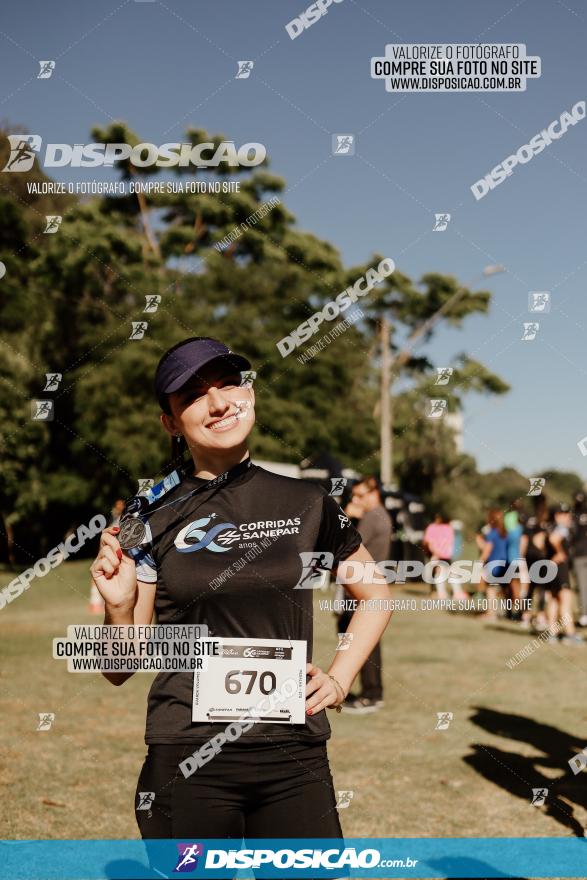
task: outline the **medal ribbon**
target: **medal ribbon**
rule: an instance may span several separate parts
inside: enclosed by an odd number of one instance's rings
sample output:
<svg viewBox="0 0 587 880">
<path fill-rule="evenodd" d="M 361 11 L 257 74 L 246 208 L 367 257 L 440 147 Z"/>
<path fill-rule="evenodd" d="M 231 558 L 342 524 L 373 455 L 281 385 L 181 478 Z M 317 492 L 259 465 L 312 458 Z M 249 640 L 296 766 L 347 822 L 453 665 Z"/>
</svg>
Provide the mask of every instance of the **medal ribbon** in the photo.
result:
<svg viewBox="0 0 587 880">
<path fill-rule="evenodd" d="M 136 500 L 143 499 L 152 509 L 137 510 L 136 514 L 126 511 L 121 520 L 118 538 L 122 549 L 132 549 L 142 543 L 147 530 L 144 529 L 142 535 L 138 534 L 139 530 L 134 524 L 139 521 L 144 523 L 147 517 L 167 507 L 174 506 L 188 498 L 212 490 L 212 494 L 206 499 L 202 499 L 202 503 L 213 495 L 217 489 L 233 480 L 248 470 L 252 463 L 249 457 L 218 476 L 193 489 L 189 492 L 176 499 L 156 507 L 153 502 L 148 503 L 148 499 L 143 496 L 135 496 L 127 507 L 131 506 Z M 132 531 L 134 538 L 131 543 L 127 543 L 127 531 L 129 539 L 131 536 L 131 524 L 136 527 Z M 125 530 L 125 521 L 129 524 Z"/>
</svg>

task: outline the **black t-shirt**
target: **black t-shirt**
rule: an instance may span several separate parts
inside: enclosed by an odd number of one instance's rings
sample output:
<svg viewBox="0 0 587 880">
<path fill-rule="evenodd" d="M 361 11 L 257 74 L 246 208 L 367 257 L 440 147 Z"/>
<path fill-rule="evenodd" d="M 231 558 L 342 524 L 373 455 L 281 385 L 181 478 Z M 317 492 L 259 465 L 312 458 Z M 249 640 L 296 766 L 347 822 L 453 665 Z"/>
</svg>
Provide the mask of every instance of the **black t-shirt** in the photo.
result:
<svg viewBox="0 0 587 880">
<path fill-rule="evenodd" d="M 205 484 L 204 480 L 189 476 L 165 496 L 148 518 L 147 543 L 133 551 L 139 581 L 156 582 L 155 610 L 158 623 L 207 625 L 209 636 L 224 637 L 306 640 L 308 662 L 312 659 L 313 621 L 313 589 L 294 589 L 305 568 L 299 553 L 331 553 L 333 566 L 357 550 L 362 540 L 335 500 L 316 485 L 275 474 L 253 465 L 222 486 L 182 499 L 190 490 Z M 145 742 L 150 743 L 194 743 L 206 741 L 219 732 L 220 724 L 191 722 L 193 673 L 159 673 L 149 692 Z M 267 742 L 293 740 L 319 742 L 328 739 L 331 730 L 324 710 L 314 716 L 306 716 L 305 724 L 256 724 L 244 735 L 247 741 Z"/>
<path fill-rule="evenodd" d="M 528 538 L 526 553 L 525 557 L 528 565 L 532 565 L 535 562 L 547 558 L 546 540 L 547 530 L 547 525 L 533 516 L 528 518 L 523 529 L 523 534 Z"/>
<path fill-rule="evenodd" d="M 572 547 L 574 558 L 587 556 L 587 512 L 582 511 L 575 514 L 572 535 Z"/>
</svg>

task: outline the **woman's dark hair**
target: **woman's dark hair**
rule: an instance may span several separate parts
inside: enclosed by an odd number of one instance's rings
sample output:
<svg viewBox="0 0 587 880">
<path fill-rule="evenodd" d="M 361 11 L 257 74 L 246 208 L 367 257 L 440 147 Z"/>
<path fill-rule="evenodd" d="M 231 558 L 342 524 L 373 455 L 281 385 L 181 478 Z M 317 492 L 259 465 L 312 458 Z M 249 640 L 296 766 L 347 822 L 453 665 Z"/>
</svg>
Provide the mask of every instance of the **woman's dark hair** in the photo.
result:
<svg viewBox="0 0 587 880">
<path fill-rule="evenodd" d="M 492 528 L 496 529 L 503 538 L 508 534 L 504 524 L 503 511 L 493 508 L 488 511 L 488 523 Z"/>
<path fill-rule="evenodd" d="M 190 460 L 186 459 L 185 452 L 188 448 L 187 444 L 183 436 L 177 437 L 172 435 L 171 440 L 171 457 L 169 463 L 162 469 L 165 476 L 175 470 L 183 471 L 186 468 L 191 466 Z"/>
<path fill-rule="evenodd" d="M 183 436 L 171 436 L 171 454 L 173 460 L 183 457 L 183 453 L 187 450 L 187 444 Z"/>
<path fill-rule="evenodd" d="M 167 473 L 182 467 L 185 463 L 184 454 L 188 447 L 184 437 L 171 436 L 171 461 L 165 471 Z M 156 372 L 158 371 L 162 363 L 176 350 L 188 342 L 195 341 L 199 341 L 207 337 L 203 337 L 197 336 L 184 339 L 177 343 L 166 351 L 160 359 L 157 365 Z M 170 409 L 167 396 L 159 400 L 162 411 L 167 415 L 171 415 L 171 409 Z"/>
<path fill-rule="evenodd" d="M 372 475 L 367 475 L 360 480 L 354 485 L 363 485 L 368 492 L 377 491 L 378 495 L 381 501 L 381 486 L 379 481 L 376 476 Z"/>
</svg>

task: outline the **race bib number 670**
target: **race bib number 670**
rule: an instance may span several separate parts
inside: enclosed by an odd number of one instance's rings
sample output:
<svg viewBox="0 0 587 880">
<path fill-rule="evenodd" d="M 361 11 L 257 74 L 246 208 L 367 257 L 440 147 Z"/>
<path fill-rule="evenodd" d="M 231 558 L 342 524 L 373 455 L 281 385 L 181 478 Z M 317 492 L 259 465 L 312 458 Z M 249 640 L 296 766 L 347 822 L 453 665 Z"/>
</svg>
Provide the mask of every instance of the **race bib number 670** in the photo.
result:
<svg viewBox="0 0 587 880">
<path fill-rule="evenodd" d="M 207 669 L 194 672 L 192 716 L 193 722 L 228 722 L 236 720 L 266 723 L 305 724 L 305 696 L 307 645 L 305 640 L 293 640 L 226 638 L 221 640 L 220 656 L 208 657 Z"/>
</svg>

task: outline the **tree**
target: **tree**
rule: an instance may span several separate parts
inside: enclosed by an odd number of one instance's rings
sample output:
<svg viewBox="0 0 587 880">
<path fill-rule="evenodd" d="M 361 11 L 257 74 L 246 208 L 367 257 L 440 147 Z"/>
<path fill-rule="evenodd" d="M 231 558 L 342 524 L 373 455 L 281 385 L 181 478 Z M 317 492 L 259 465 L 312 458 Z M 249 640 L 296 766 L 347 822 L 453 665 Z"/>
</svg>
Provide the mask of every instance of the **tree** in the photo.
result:
<svg viewBox="0 0 587 880">
<path fill-rule="evenodd" d="M 324 450 L 364 473 L 378 470 L 378 407 L 379 329 L 384 318 L 393 322 L 392 351 L 396 356 L 412 333 L 429 339 L 434 327 L 425 323 L 444 308 L 443 320 L 460 326 L 468 314 L 487 311 L 490 293 L 471 291 L 452 277 L 430 272 L 417 284 L 397 270 L 358 302 L 364 318 L 342 325 L 328 320 L 302 345 L 283 358 L 276 344 L 382 260 L 377 254 L 361 266 L 345 268 L 335 246 L 300 228 L 282 201 L 286 182 L 268 171 L 268 162 L 254 170 L 221 165 L 208 169 L 182 168 L 164 172 L 153 165 L 147 175 L 172 184 L 170 191 L 79 200 L 32 196 L 26 182 L 48 180 L 36 163 L 29 173 L 10 175 L 0 206 L 8 220 L 0 232 L 0 255 L 9 270 L 0 283 L 0 313 L 4 327 L 0 359 L 0 378 L 7 390 L 3 418 L 2 515 L 21 545 L 53 546 L 73 524 L 110 509 L 113 499 L 133 495 L 139 479 L 157 477 L 169 463 L 169 441 L 158 422 L 159 412 L 151 385 L 158 358 L 175 342 L 192 335 L 220 337 L 249 358 L 257 372 L 257 425 L 252 450 L 257 457 L 297 463 Z M 471 494 L 471 511 L 480 508 L 475 461 L 458 453 L 450 429 L 426 417 L 426 402 L 433 393 L 435 372 L 426 356 L 412 354 L 396 364 L 395 463 L 403 488 L 419 493 L 431 504 L 449 506 L 445 477 Z M 450 412 L 458 411 L 467 392 L 504 393 L 505 383 L 465 354 L 456 360 L 447 398 Z M 54 400 L 54 421 L 43 423 L 30 419 L 30 400 L 41 396 L 46 371 L 64 374 L 58 391 L 44 394 Z M 138 143 L 139 137 L 122 122 L 92 131 L 96 141 Z M 224 137 L 193 128 L 186 133 L 190 144 L 220 143 Z M 128 161 L 115 163 L 123 179 L 146 180 Z M 63 215 L 57 234 L 42 234 L 47 213 Z M 199 192 L 179 191 L 178 184 L 194 177 L 204 185 Z M 147 311 L 147 297 L 158 297 L 155 310 Z M 132 330 L 137 323 L 145 329 L 138 339 Z M 354 308 L 339 317 L 359 317 Z"/>
<path fill-rule="evenodd" d="M 42 358 L 39 334 L 48 318 L 49 310 L 45 297 L 46 290 L 35 273 L 40 255 L 53 237 L 42 234 L 46 224 L 46 214 L 61 214 L 72 201 L 66 197 L 30 193 L 26 184 L 33 182 L 41 184 L 49 180 L 36 165 L 28 174 L 4 174 L 0 201 L 0 213 L 3 219 L 0 229 L 0 261 L 5 265 L 5 274 L 0 280 L 0 384 L 3 392 L 0 397 L 1 441 L 0 494 L 0 521 L 6 556 L 12 562 L 18 554 L 22 558 L 36 558 L 35 546 L 39 540 L 34 528 L 15 534 L 15 527 L 19 522 L 38 523 L 49 503 L 43 471 L 43 452 L 50 439 L 49 423 L 33 419 L 32 400 L 44 397 L 45 365 Z M 4 132 L 0 130 L 0 167 L 5 167 L 9 157 L 9 147 Z M 34 315 L 35 327 L 30 325 Z"/>
<path fill-rule="evenodd" d="M 400 380 L 426 377 L 420 386 L 414 384 L 412 390 L 426 393 L 433 367 L 427 358 L 413 354 L 414 345 L 421 340 L 428 341 L 441 321 L 453 326 L 461 326 L 467 315 L 488 312 L 491 294 L 486 291 L 472 291 L 453 277 L 431 272 L 424 275 L 417 284 L 397 269 L 361 304 L 367 316 L 366 323 L 372 339 L 371 352 L 379 360 L 381 389 L 377 412 L 381 425 L 381 472 L 384 483 L 392 483 L 393 465 L 401 456 L 401 451 L 393 446 L 392 439 L 401 436 L 394 418 L 392 405 L 396 385 Z M 487 393 L 505 393 L 509 388 L 501 379 L 476 362 L 462 357 L 452 382 L 460 381 L 460 390 L 452 393 L 452 407 L 461 408 L 463 390 L 472 390 Z M 366 265 L 353 268 L 349 274 L 353 279 L 363 275 L 367 268 L 380 262 L 381 257 L 376 256 Z M 485 274 L 491 273 L 500 267 L 487 267 Z"/>
<path fill-rule="evenodd" d="M 294 219 L 279 201 L 261 218 L 267 197 L 283 189 L 283 182 L 264 171 L 242 172 L 241 193 L 174 193 L 145 198 L 96 198 L 62 207 L 63 220 L 58 233 L 42 237 L 42 245 L 20 266 L 25 282 L 11 281 L 15 288 L 24 287 L 30 299 L 23 310 L 23 292 L 19 289 L 20 307 L 15 307 L 14 293 L 3 300 L 4 316 L 12 321 L 16 353 L 34 347 L 35 375 L 23 383 L 13 362 L 6 362 L 7 379 L 14 382 L 26 407 L 45 372 L 62 372 L 64 380 L 54 396 L 54 421 L 44 424 L 18 422 L 21 442 L 25 426 L 34 433 L 26 455 L 42 475 L 41 500 L 32 490 L 34 472 L 26 483 L 5 470 L 4 479 L 11 482 L 12 494 L 5 492 L 7 513 L 22 531 L 41 544 L 52 546 L 73 522 L 109 509 L 115 497 L 134 494 L 139 478 L 157 476 L 169 460 L 168 440 L 160 425 L 151 383 L 157 360 L 169 346 L 189 335 L 217 335 L 248 356 L 258 370 L 258 424 L 253 451 L 261 456 L 296 462 L 324 447 L 345 458 L 361 460 L 375 447 L 375 424 L 354 380 L 369 375 L 362 336 L 354 327 L 347 331 L 345 358 L 334 345 L 307 364 L 280 355 L 275 344 L 341 289 L 346 276 L 337 249 L 307 232 L 294 229 Z M 231 249 L 213 247 L 238 224 L 259 213 L 258 222 L 245 226 Z M 139 141 L 124 127 L 94 133 L 106 139 Z M 361 432 L 349 432 L 348 413 L 355 405 L 365 418 Z M 130 340 L 132 321 L 149 323 L 142 340 Z M 25 214 L 18 246 L 35 238 Z M 146 296 L 160 296 L 158 311 L 145 314 Z M 234 170 L 220 167 L 205 175 L 226 179 Z M 11 229 L 17 231 L 18 199 L 8 198 L 16 213 Z M 21 512 L 23 503 L 36 504 L 35 514 Z M 205 133 L 190 133 L 191 139 L 216 140 Z M 39 319 L 34 336 L 30 334 L 30 317 Z M 51 512 L 40 522 L 39 511 Z M 29 175 L 39 176 L 36 164 Z"/>
</svg>

